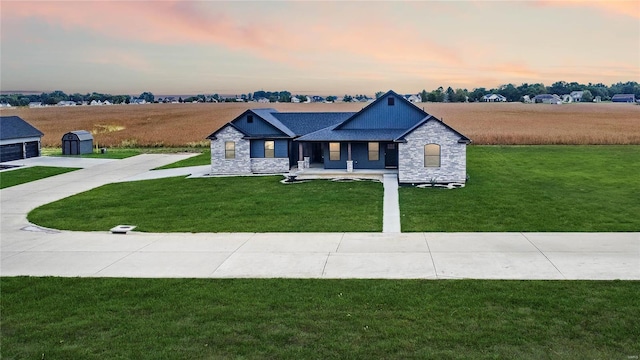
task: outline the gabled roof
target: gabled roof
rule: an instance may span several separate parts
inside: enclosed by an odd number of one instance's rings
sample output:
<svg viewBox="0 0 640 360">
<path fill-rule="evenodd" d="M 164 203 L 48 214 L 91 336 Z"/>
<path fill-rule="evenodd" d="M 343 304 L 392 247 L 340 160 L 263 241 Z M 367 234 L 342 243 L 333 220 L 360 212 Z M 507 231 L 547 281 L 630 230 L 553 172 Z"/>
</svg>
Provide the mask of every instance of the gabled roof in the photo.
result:
<svg viewBox="0 0 640 360">
<path fill-rule="evenodd" d="M 288 128 L 297 136 L 305 135 L 319 130 L 339 124 L 356 113 L 352 112 L 330 112 L 308 113 L 281 113 L 277 112 L 271 114 L 275 117 L 284 125 Z"/>
<path fill-rule="evenodd" d="M 353 120 L 361 114 L 366 112 L 368 108 L 369 109 L 374 107 L 378 103 L 386 100 L 389 96 L 393 96 L 400 101 L 404 102 L 416 110 L 420 112 L 425 116 L 428 116 L 429 114 L 425 112 L 406 99 L 404 96 L 398 94 L 391 90 L 389 91 L 365 107 L 360 111 L 354 114 L 340 124 L 336 126 L 335 130 L 339 130 L 339 129 Z"/>
<path fill-rule="evenodd" d="M 440 120 L 430 115 L 429 115 L 409 129 L 404 132 L 394 139 L 395 142 L 402 142 L 406 140 L 403 138 L 421 126 L 430 121 L 437 121 L 443 126 L 456 135 L 461 137 L 458 142 L 469 144 L 471 140 L 454 129 Z"/>
<path fill-rule="evenodd" d="M 614 96 L 613 94 L 612 100 L 623 99 L 628 99 L 632 100 L 635 99 L 635 94 L 615 94 Z"/>
<path fill-rule="evenodd" d="M 246 137 L 249 137 L 250 135 L 235 125 L 233 123 L 229 122 L 217 130 L 213 133 L 206 137 L 206 139 L 214 140 L 216 139 L 216 135 L 223 130 L 228 126 L 231 127 L 241 133 Z"/>
<path fill-rule="evenodd" d="M 284 125 L 281 121 L 276 118 L 273 114 L 279 112 L 275 109 L 271 108 L 265 109 L 252 109 L 247 111 L 252 112 L 277 129 L 290 137 L 294 137 L 295 133 L 290 129 Z M 242 117 L 246 112 L 241 115 Z"/>
<path fill-rule="evenodd" d="M 31 125 L 21 118 L 17 116 L 0 116 L 0 140 L 16 139 L 20 138 L 35 137 L 40 137 L 44 135 L 43 133 Z"/>
<path fill-rule="evenodd" d="M 69 134 L 73 134 L 77 136 L 79 141 L 88 140 L 93 140 L 93 136 L 92 135 L 89 131 L 83 130 L 75 130 L 77 131 L 72 131 L 65 134 L 65 135 Z"/>
</svg>

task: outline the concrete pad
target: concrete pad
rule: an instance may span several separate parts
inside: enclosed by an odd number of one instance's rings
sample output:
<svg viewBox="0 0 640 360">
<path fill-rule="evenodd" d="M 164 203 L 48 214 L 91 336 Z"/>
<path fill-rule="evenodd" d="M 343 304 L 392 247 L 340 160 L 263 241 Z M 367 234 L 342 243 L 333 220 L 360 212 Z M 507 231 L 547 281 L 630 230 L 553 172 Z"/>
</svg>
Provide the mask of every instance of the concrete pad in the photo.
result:
<svg viewBox="0 0 640 360">
<path fill-rule="evenodd" d="M 429 253 L 363 253 L 334 253 L 329 256 L 325 269 L 323 277 L 330 278 L 385 278 L 389 279 L 414 278 L 435 278 L 436 274 Z"/>
<path fill-rule="evenodd" d="M 383 174 L 384 197 L 383 198 L 383 233 L 400 233 L 401 231 L 398 185 L 398 174 Z"/>
<path fill-rule="evenodd" d="M 144 252 L 195 252 L 199 251 L 210 252 L 226 252 L 230 253 L 235 251 L 247 241 L 254 234 L 250 233 L 234 233 L 218 234 L 204 233 L 200 234 L 186 233 L 174 233 L 166 235 L 157 234 L 160 238 L 139 251 Z"/>
<path fill-rule="evenodd" d="M 538 252 L 538 249 L 529 242 L 526 237 L 519 233 L 425 233 L 425 237 L 427 241 L 429 248 L 433 252 Z"/>
<path fill-rule="evenodd" d="M 547 252 L 546 255 L 549 259 L 562 273 L 566 279 L 603 280 L 613 280 L 617 279 L 626 280 L 636 280 L 640 279 L 640 259 L 637 254 L 629 253 L 605 252 Z"/>
<path fill-rule="evenodd" d="M 213 277 L 230 278 L 319 278 L 322 276 L 324 267 L 328 257 L 328 253 L 278 253 L 270 252 L 267 257 L 262 253 L 245 253 L 235 252 L 213 273 Z"/>
<path fill-rule="evenodd" d="M 345 233 L 338 249 L 337 253 L 377 253 L 428 252 L 429 250 L 423 233 L 403 233 L 399 234 L 381 233 Z"/>
<path fill-rule="evenodd" d="M 479 253 L 457 252 L 431 252 L 438 278 L 461 278 L 484 279 L 563 279 L 562 275 L 543 254 L 530 252 L 483 252 Z"/>
<path fill-rule="evenodd" d="M 180 277 L 193 278 L 209 277 L 229 255 L 229 253 L 211 252 L 180 252 L 176 253 L 164 252 L 136 252 L 108 266 L 96 274 L 96 276 L 113 277 L 159 278 L 163 277 L 168 278 Z"/>
<path fill-rule="evenodd" d="M 322 253 L 335 252 L 339 244 L 342 237 L 342 233 L 257 233 L 252 237 L 237 251 L 242 253 L 249 252 L 278 253 L 291 252 Z"/>
<path fill-rule="evenodd" d="M 101 270 L 106 267 L 129 254 L 125 252 L 39 252 L 30 251 L 20 253 L 3 260 L 0 266 L 2 276 L 93 276 Z"/>
<path fill-rule="evenodd" d="M 118 160 L 116 159 L 84 158 L 74 157 L 65 157 L 43 156 L 25 159 L 21 159 L 7 162 L 3 164 L 14 165 L 19 165 L 27 167 L 38 166 L 64 167 L 79 168 L 87 168 L 104 164 Z"/>
<path fill-rule="evenodd" d="M 561 252 L 565 251 L 570 252 L 627 252 L 640 254 L 640 233 L 527 233 L 524 235 L 543 252 Z"/>
<path fill-rule="evenodd" d="M 133 237 L 125 235 L 97 232 L 70 232 L 66 231 L 55 235 L 49 236 L 49 241 L 39 246 L 38 251 L 56 252 L 60 251 L 67 252 L 75 251 L 90 252 L 107 252 L 111 251 L 122 252 L 130 252 L 139 250 L 152 243 L 153 239 L 149 238 Z"/>
<path fill-rule="evenodd" d="M 8 251 L 2 250 L 0 253 L 0 260 L 4 260 L 5 259 L 16 255 L 21 253 L 21 251 Z"/>
</svg>

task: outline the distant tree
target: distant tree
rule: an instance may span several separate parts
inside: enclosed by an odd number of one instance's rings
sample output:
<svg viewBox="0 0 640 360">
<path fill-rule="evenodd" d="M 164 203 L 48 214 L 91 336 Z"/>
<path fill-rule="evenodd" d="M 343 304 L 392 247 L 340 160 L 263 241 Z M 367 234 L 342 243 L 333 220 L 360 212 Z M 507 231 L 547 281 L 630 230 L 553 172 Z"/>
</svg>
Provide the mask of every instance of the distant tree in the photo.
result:
<svg viewBox="0 0 640 360">
<path fill-rule="evenodd" d="M 584 102 L 592 102 L 594 98 L 593 94 L 588 90 L 584 90 L 583 92 L 581 101 Z"/>
<path fill-rule="evenodd" d="M 447 102 L 452 102 L 454 98 L 455 92 L 451 87 L 448 87 L 445 94 L 444 101 Z"/>
<path fill-rule="evenodd" d="M 353 101 L 353 97 L 349 95 L 344 94 L 346 95 L 343 96 L 343 102 L 351 102 Z"/>
<path fill-rule="evenodd" d="M 337 97 L 332 95 L 331 96 L 327 96 L 326 99 L 327 102 L 335 102 L 337 99 Z"/>
<path fill-rule="evenodd" d="M 376 99 L 380 98 L 383 94 L 384 96 L 384 92 L 380 91 L 379 91 L 375 93 L 375 97 Z"/>
<path fill-rule="evenodd" d="M 179 97 L 178 101 L 179 103 L 183 103 L 183 101 L 182 97 Z"/>
<path fill-rule="evenodd" d="M 154 95 L 150 92 L 144 92 L 137 98 L 143 99 L 147 102 L 149 103 L 153 103 L 155 100 L 155 99 Z"/>
<path fill-rule="evenodd" d="M 420 94 L 422 103 L 423 102 L 427 102 L 428 98 L 428 95 L 425 89 L 424 88 Z"/>
</svg>

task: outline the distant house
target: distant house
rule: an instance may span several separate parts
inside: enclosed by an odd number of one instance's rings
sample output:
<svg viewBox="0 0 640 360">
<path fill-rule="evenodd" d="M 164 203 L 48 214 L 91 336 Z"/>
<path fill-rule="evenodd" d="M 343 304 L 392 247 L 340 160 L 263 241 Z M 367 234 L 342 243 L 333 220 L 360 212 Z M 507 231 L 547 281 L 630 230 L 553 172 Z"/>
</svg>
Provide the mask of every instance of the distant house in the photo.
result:
<svg viewBox="0 0 640 360">
<path fill-rule="evenodd" d="M 300 99 L 296 96 L 292 96 L 291 98 L 291 102 L 294 103 L 300 103 Z"/>
<path fill-rule="evenodd" d="M 414 103 L 418 103 L 422 102 L 422 99 L 420 95 L 418 94 L 405 94 L 404 96 L 409 102 Z"/>
<path fill-rule="evenodd" d="M 573 102 L 581 102 L 584 91 L 573 91 L 569 94 L 572 99 Z"/>
<path fill-rule="evenodd" d="M 134 104 L 138 105 L 142 104 L 146 104 L 146 100 L 144 99 L 135 98 L 130 100 L 130 104 Z M 171 101 L 169 100 L 173 98 L 167 98 L 166 101 Z"/>
<path fill-rule="evenodd" d="M 269 99 L 268 99 L 264 97 L 260 97 L 257 101 L 259 103 L 269 103 Z"/>
<path fill-rule="evenodd" d="M 28 104 L 29 108 L 38 108 L 43 107 L 43 106 L 42 102 L 31 102 Z"/>
<path fill-rule="evenodd" d="M 59 101 L 57 104 L 57 106 L 75 106 L 77 105 L 76 102 L 72 101 Z"/>
<path fill-rule="evenodd" d="M 94 106 L 101 106 L 102 104 L 103 103 L 99 100 L 92 100 L 89 105 Z"/>
<path fill-rule="evenodd" d="M 470 143 L 469 139 L 441 121 L 408 101 L 405 97 L 390 91 L 358 112 L 299 112 L 293 113 L 279 112 L 274 109 L 249 109 L 208 136 L 211 141 L 211 174 L 287 173 L 293 167 L 302 172 L 309 167 L 321 167 L 327 169 L 344 169 L 347 173 L 360 169 L 397 169 L 399 183 L 464 183 L 466 179 L 466 145 Z"/>
<path fill-rule="evenodd" d="M 611 101 L 614 102 L 631 103 L 635 102 L 635 95 L 633 94 L 617 94 L 612 97 Z"/>
<path fill-rule="evenodd" d="M 18 116 L 0 116 L 0 162 L 10 161 L 40 156 L 42 132 L 37 129 Z"/>
<path fill-rule="evenodd" d="M 568 94 L 564 94 L 566 95 L 562 95 L 562 102 L 565 103 L 572 103 L 574 101 L 572 96 Z"/>
<path fill-rule="evenodd" d="M 560 104 L 562 103 L 562 99 L 557 95 L 553 94 L 539 94 L 534 97 L 534 101 L 535 103 L 556 104 Z"/>
<path fill-rule="evenodd" d="M 482 97 L 481 101 L 486 102 L 505 102 L 508 100 L 503 95 L 499 94 L 487 94 Z"/>
</svg>

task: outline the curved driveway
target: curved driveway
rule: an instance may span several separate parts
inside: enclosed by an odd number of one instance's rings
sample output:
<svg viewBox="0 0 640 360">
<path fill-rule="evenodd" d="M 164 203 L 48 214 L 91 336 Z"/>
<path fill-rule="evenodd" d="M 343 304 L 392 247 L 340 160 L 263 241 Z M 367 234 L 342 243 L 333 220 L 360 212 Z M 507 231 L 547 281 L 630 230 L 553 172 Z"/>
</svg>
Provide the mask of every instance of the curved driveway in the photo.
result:
<svg viewBox="0 0 640 360">
<path fill-rule="evenodd" d="M 106 232 L 78 232 L 47 230 L 28 223 L 25 216 L 32 208 L 108 183 L 208 171 L 206 167 L 148 172 L 153 168 L 180 160 L 191 155 L 156 155 L 146 154 L 122 160 L 94 161 L 82 158 L 84 169 L 0 190 L 0 275 L 5 276 L 175 277 L 258 277 L 333 278 L 418 278 L 435 279 L 458 278 L 499 279 L 640 279 L 640 233 L 199 233 L 130 233 L 123 236 Z M 45 158 L 36 161 L 54 161 Z"/>
</svg>

